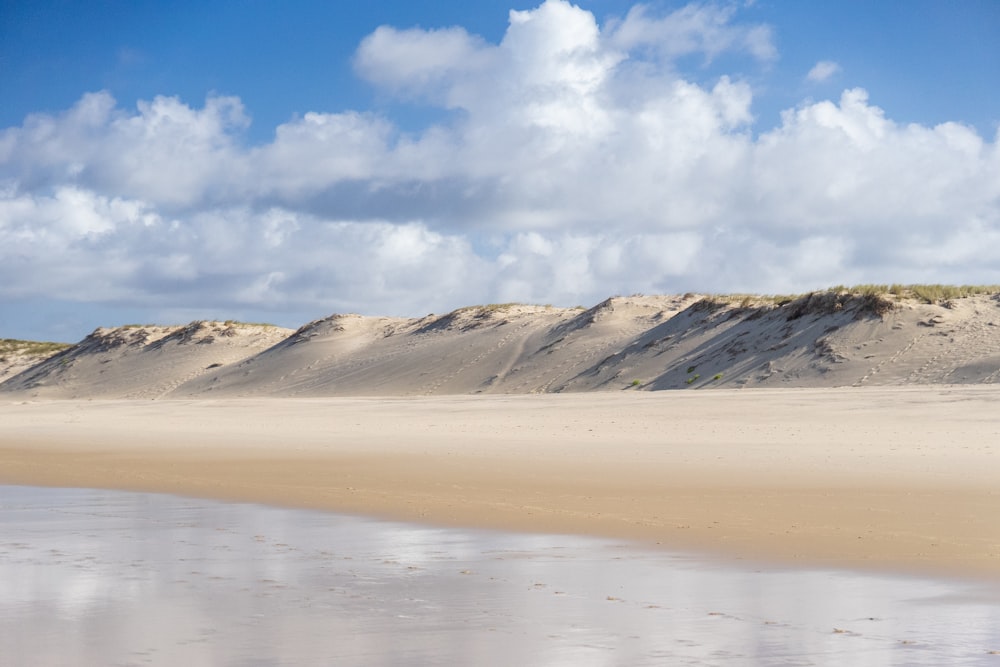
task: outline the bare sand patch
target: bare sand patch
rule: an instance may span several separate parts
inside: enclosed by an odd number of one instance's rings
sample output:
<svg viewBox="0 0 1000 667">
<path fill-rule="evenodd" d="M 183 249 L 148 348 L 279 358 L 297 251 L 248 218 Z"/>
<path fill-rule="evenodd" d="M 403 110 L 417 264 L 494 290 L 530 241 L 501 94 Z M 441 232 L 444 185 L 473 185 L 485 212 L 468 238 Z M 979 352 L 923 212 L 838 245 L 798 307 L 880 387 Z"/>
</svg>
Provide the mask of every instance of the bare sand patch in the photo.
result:
<svg viewBox="0 0 1000 667">
<path fill-rule="evenodd" d="M 509 396 L 121 401 L 0 402 L 0 483 L 146 490 L 325 509 L 442 524 L 623 537 L 683 549 L 702 549 L 743 558 L 777 559 L 783 562 L 994 577 L 1000 576 L 1000 416 L 1000 390 L 993 387 L 910 387 Z"/>
</svg>

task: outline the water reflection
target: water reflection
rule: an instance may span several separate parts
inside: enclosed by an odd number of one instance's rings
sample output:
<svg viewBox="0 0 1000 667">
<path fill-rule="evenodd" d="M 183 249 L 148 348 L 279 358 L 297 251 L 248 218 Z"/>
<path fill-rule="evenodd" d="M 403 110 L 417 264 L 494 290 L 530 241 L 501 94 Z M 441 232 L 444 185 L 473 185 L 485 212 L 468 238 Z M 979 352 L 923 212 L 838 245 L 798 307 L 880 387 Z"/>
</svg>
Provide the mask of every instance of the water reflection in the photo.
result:
<svg viewBox="0 0 1000 667">
<path fill-rule="evenodd" d="M 0 651 L 5 664 L 84 665 L 511 665 L 887 665 L 1000 665 L 1000 612 L 1000 590 L 946 582 L 827 571 L 752 571 L 593 539 L 434 529 L 319 513 L 120 492 L 0 487 Z"/>
</svg>

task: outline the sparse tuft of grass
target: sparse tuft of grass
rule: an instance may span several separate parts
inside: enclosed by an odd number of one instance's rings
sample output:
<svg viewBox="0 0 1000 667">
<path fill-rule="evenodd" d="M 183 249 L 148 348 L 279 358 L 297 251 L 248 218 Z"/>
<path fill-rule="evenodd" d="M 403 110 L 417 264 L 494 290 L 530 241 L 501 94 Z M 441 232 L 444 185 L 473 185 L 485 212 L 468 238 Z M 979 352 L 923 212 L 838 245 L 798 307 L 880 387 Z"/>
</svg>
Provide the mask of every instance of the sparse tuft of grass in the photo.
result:
<svg viewBox="0 0 1000 667">
<path fill-rule="evenodd" d="M 249 322 L 229 319 L 222 322 L 226 326 L 247 326 L 269 328 L 273 328 L 277 326 L 275 324 L 263 322 Z"/>
<path fill-rule="evenodd" d="M 1000 285 L 964 285 L 958 286 L 921 284 L 907 285 L 896 284 L 860 284 L 852 286 L 837 285 L 828 289 L 796 295 L 752 295 L 744 294 L 712 295 L 697 304 L 699 311 L 713 311 L 726 306 L 735 306 L 742 310 L 755 310 L 761 314 L 772 309 L 790 307 L 787 318 L 793 320 L 806 315 L 822 315 L 852 309 L 859 314 L 870 314 L 881 317 L 895 308 L 898 302 L 913 299 L 929 304 L 946 303 L 951 300 L 983 294 L 1000 294 Z"/>
<path fill-rule="evenodd" d="M 929 304 L 938 303 L 954 299 L 984 294 L 1000 294 L 1000 285 L 966 285 L 956 286 L 935 284 L 933 285 L 911 285 L 907 287 L 913 296 Z"/>
<path fill-rule="evenodd" d="M 842 310 L 849 302 L 851 297 L 860 297 L 862 308 L 880 314 L 891 308 L 894 301 L 914 299 L 930 304 L 940 303 L 955 299 L 984 294 L 1000 294 L 1000 285 L 979 285 L 903 284 L 861 284 L 850 286 L 839 285 L 823 290 L 801 294 L 781 295 L 758 295 L 738 293 L 713 295 L 705 298 L 702 309 L 727 305 L 735 305 L 742 309 L 781 307 L 808 298 L 812 309 L 824 302 L 835 310 Z"/>
<path fill-rule="evenodd" d="M 494 303 L 470 306 L 460 307 L 448 314 L 451 315 L 456 315 L 468 313 L 475 313 L 481 316 L 484 315 L 507 311 L 515 307 L 525 305 L 517 302 L 508 302 L 506 303 Z"/>
<path fill-rule="evenodd" d="M 31 341 L 4 338 L 6 339 L 0 339 L 0 355 L 16 354 L 23 355 L 52 355 L 70 347 L 70 344 L 53 342 Z"/>
<path fill-rule="evenodd" d="M 49 358 L 73 346 L 68 343 L 53 343 L 45 341 L 27 340 L 19 340 L 15 338 L 0 338 L 0 361 L 8 361 L 13 357 L 36 357 Z"/>
<path fill-rule="evenodd" d="M 509 310 L 521 304 L 514 302 L 508 302 L 504 303 L 492 303 L 477 307 L 480 310 L 491 313 L 494 312 L 501 312 Z"/>
<path fill-rule="evenodd" d="M 631 385 L 629 386 L 635 387 L 639 386 L 642 384 L 640 380 L 636 379 L 634 379 L 631 383 Z"/>
</svg>

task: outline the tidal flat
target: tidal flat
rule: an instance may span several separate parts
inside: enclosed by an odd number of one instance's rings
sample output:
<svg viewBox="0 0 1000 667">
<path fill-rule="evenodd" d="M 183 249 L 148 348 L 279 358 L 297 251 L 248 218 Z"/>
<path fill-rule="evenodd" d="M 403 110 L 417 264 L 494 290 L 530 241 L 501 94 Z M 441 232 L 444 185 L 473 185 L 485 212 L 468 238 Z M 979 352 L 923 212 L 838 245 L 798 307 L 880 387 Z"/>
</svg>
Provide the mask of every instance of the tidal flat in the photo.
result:
<svg viewBox="0 0 1000 667">
<path fill-rule="evenodd" d="M 1000 586 L 982 581 L 895 576 L 830 569 L 790 568 L 649 549 L 632 543 L 599 538 L 430 527 L 325 512 L 117 491 L 0 486 L 0 651 L 8 664 L 81 665 L 587 665 L 1000 665 Z"/>
</svg>

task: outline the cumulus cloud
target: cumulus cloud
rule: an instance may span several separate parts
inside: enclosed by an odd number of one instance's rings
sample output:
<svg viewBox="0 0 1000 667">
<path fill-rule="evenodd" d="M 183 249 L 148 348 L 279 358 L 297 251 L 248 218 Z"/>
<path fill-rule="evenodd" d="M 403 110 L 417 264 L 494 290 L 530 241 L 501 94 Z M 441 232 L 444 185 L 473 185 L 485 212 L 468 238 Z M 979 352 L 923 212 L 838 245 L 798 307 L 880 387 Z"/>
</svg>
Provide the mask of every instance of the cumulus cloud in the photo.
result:
<svg viewBox="0 0 1000 667">
<path fill-rule="evenodd" d="M 390 118 L 362 110 L 319 110 L 289 120 L 264 144 L 249 146 L 243 136 L 249 117 L 238 98 L 210 96 L 200 108 L 173 97 L 159 97 L 126 110 L 106 92 L 88 93 L 62 114 L 37 114 L 0 133 L 0 298 L 63 298 L 206 308 L 325 313 L 340 311 L 418 314 L 475 302 L 519 300 L 562 304 L 591 303 L 613 293 L 702 290 L 786 292 L 840 283 L 879 281 L 1000 282 L 1000 153 L 997 143 L 956 122 L 929 126 L 893 122 L 860 88 L 787 110 L 773 129 L 754 126 L 752 86 L 732 75 L 700 83 L 678 73 L 678 57 L 738 52 L 761 64 L 777 56 L 769 28 L 743 22 L 735 7 L 697 4 L 660 16 L 642 5 L 601 27 L 592 14 L 561 0 L 548 0 L 535 10 L 511 12 L 506 35 L 496 44 L 460 29 L 377 28 L 357 46 L 354 69 L 384 94 L 455 111 L 445 120 L 416 132 L 403 132 Z M 823 78 L 833 72 L 821 62 L 809 76 Z"/>
<path fill-rule="evenodd" d="M 166 206 L 188 205 L 203 200 L 224 188 L 234 162 L 236 133 L 248 123 L 239 99 L 231 97 L 210 97 L 202 109 L 194 109 L 174 97 L 157 97 L 152 102 L 140 101 L 134 114 L 116 108 L 115 100 L 106 92 L 86 93 L 75 106 L 60 115 L 37 114 L 29 117 L 21 127 L 7 129 L 3 134 L 7 149 L 2 168 L 4 175 L 33 190 L 71 183 L 104 192 L 150 200 Z"/>
<path fill-rule="evenodd" d="M 454 88 L 455 78 L 474 76 L 490 67 L 491 48 L 481 38 L 469 34 L 460 27 L 429 31 L 418 29 L 397 29 L 390 26 L 380 26 L 371 34 L 362 40 L 354 59 L 355 70 L 365 79 L 387 91 L 403 96 L 412 96 L 449 107 L 456 104 L 449 99 L 449 91 Z"/>
<path fill-rule="evenodd" d="M 841 68 L 836 62 L 823 60 L 818 62 L 811 68 L 806 77 L 808 81 L 819 83 L 826 81 L 836 74 L 840 72 Z"/>
</svg>

